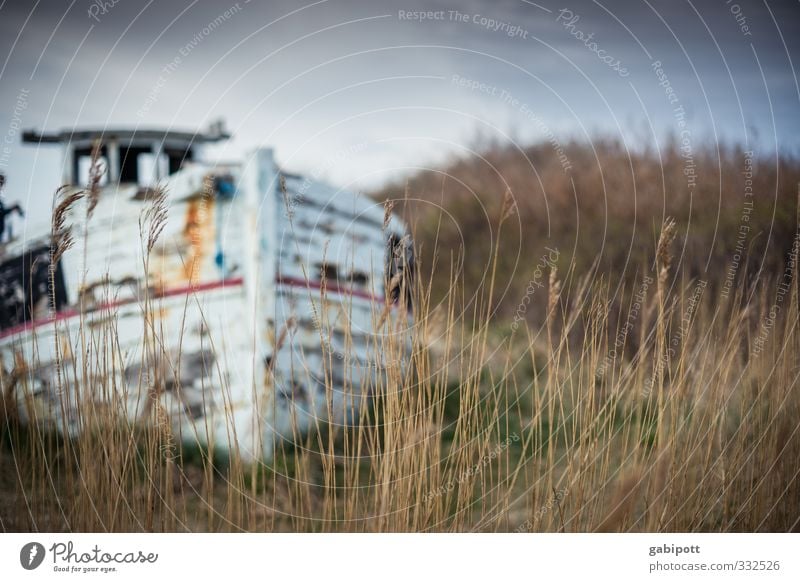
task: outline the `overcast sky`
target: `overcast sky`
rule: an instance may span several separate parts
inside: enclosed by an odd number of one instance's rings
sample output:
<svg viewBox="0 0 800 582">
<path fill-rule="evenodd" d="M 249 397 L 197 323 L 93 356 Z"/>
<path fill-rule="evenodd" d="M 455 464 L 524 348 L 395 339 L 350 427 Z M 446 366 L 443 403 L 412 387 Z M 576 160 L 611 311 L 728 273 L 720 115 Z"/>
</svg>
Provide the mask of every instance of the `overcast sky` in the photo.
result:
<svg viewBox="0 0 800 582">
<path fill-rule="evenodd" d="M 767 153 L 800 151 L 800 91 L 796 72 L 800 57 L 800 2 L 643 0 L 639 2 L 526 0 L 476 1 L 303 1 L 101 0 L 0 0 L 0 170 L 8 176 L 7 199 L 20 200 L 28 207 L 46 207 L 59 178 L 60 159 L 55 148 L 19 147 L 18 127 L 54 130 L 76 126 L 165 126 L 197 129 L 222 116 L 235 137 L 210 155 L 231 159 L 257 145 L 273 145 L 280 162 L 290 170 L 312 173 L 340 185 L 369 189 L 418 165 L 430 165 L 471 144 L 478 133 L 529 142 L 554 136 L 561 141 L 616 135 L 636 147 L 678 131 L 674 108 L 683 106 L 693 142 L 739 142 Z M 436 11 L 420 21 L 414 11 Z"/>
</svg>

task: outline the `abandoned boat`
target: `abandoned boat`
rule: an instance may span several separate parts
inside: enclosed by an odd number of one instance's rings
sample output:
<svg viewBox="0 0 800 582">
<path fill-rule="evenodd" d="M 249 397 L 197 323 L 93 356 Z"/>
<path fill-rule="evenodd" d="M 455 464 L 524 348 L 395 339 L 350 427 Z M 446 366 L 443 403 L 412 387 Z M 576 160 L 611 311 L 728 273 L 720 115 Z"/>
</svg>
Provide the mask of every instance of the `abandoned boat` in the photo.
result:
<svg viewBox="0 0 800 582">
<path fill-rule="evenodd" d="M 402 350 L 389 356 L 383 342 L 409 321 L 407 294 L 413 265 L 410 240 L 402 221 L 369 198 L 280 170 L 270 149 L 257 149 L 238 163 L 204 163 L 203 145 L 229 138 L 220 123 L 205 132 L 162 130 L 68 130 L 52 134 L 25 131 L 23 141 L 29 144 L 57 144 L 63 152 L 63 201 L 75 192 L 91 192 L 64 209 L 73 244 L 64 250 L 53 229 L 9 240 L 0 247 L 0 380 L 5 399 L 22 423 L 37 423 L 75 437 L 83 428 L 86 407 L 111 406 L 131 422 L 161 422 L 181 441 L 232 453 L 247 461 L 272 458 L 274 448 L 323 422 L 352 422 L 365 395 L 374 389 L 381 371 L 403 362 Z"/>
</svg>

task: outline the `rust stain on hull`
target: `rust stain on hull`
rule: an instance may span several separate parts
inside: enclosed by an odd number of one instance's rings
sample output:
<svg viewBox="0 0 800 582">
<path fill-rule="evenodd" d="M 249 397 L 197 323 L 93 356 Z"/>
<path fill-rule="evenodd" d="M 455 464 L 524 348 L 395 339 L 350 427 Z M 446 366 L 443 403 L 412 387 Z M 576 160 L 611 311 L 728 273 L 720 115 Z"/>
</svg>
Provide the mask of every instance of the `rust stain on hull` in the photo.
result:
<svg viewBox="0 0 800 582">
<path fill-rule="evenodd" d="M 215 238 L 214 211 L 214 198 L 204 193 L 201 197 L 194 198 L 188 201 L 183 236 L 188 252 L 183 268 L 185 280 L 194 285 L 200 282 L 203 265 L 213 248 Z"/>
</svg>

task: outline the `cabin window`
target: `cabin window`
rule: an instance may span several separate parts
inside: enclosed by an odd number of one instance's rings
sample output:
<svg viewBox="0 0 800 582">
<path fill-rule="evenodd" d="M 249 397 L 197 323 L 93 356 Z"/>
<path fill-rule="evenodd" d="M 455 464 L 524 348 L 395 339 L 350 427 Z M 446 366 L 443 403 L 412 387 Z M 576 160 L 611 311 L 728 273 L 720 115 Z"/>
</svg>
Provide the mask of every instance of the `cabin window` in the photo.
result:
<svg viewBox="0 0 800 582">
<path fill-rule="evenodd" d="M 142 168 L 141 156 L 149 155 L 151 151 L 149 147 L 128 147 L 126 148 L 120 148 L 119 156 L 120 160 L 120 166 L 119 179 L 120 183 L 133 184 L 140 184 L 140 176 L 143 169 L 147 172 L 147 168 Z M 151 160 L 149 170 L 151 174 L 154 172 L 154 165 Z"/>
<path fill-rule="evenodd" d="M 36 320 L 44 319 L 54 314 L 66 305 L 67 297 L 63 274 L 60 263 L 55 268 L 52 294 L 50 290 L 50 259 L 51 255 L 49 246 L 42 246 L 35 250 L 7 260 L 0 264 L 0 329 L 5 330 Z"/>
<path fill-rule="evenodd" d="M 192 159 L 192 150 L 180 148 L 164 148 L 159 155 L 153 154 L 153 145 L 128 145 L 120 146 L 118 152 L 118 163 L 117 172 L 105 172 L 101 180 L 101 185 L 106 185 L 109 175 L 115 176 L 123 184 L 132 184 L 144 187 L 153 186 L 160 178 L 176 173 L 183 167 L 184 163 Z M 88 183 L 92 157 L 92 148 L 76 148 L 75 153 L 75 171 L 78 184 L 84 185 Z M 101 147 L 101 162 L 107 166 L 109 162 L 107 145 Z"/>
</svg>

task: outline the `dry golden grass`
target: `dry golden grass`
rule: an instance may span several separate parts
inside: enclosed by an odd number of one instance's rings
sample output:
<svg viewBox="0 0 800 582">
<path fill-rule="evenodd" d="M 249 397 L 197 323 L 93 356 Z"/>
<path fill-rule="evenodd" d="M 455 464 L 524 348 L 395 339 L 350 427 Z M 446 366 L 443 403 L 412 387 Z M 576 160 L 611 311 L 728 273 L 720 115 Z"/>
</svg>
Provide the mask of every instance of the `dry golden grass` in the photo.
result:
<svg viewBox="0 0 800 582">
<path fill-rule="evenodd" d="M 20 425 L 12 404 L 15 391 L 26 389 L 24 378 L 2 374 L 4 413 L 0 451 L 0 526 L 7 531 L 503 531 L 797 531 L 800 527 L 800 396 L 796 355 L 800 349 L 797 276 L 779 296 L 776 277 L 739 282 L 730 299 L 719 300 L 705 281 L 676 270 L 674 241 L 679 225 L 667 219 L 632 285 L 617 291 L 595 268 L 581 275 L 562 264 L 550 266 L 542 288 L 532 300 L 547 307 L 543 323 L 510 329 L 497 321 L 496 276 L 502 260 L 499 243 L 492 246 L 485 280 L 468 295 L 458 266 L 465 258 L 445 247 L 423 252 L 422 273 L 449 273 L 449 292 L 434 300 L 430 278 L 418 278 L 414 292 L 414 333 L 408 354 L 400 333 L 374 336 L 387 362 L 408 361 L 380 369 L 370 398 L 349 386 L 360 407 L 360 421 L 348 427 L 327 425 L 278 448 L 272 464 L 244 465 L 236 459 L 221 459 L 211 450 L 180 449 L 156 398 L 146 424 L 131 425 L 120 412 L 113 385 L 104 386 L 106 398 L 80 401 L 82 433 L 73 439 L 61 439 L 38 424 Z M 146 333 L 141 382 L 157 397 L 164 383 L 156 326 Z M 70 366 L 82 366 L 100 376 L 115 363 L 101 351 L 80 350 L 86 360 L 65 365 L 64 373 L 80 377 Z M 514 206 L 507 196 L 492 216 L 496 239 L 503 237 Z M 83 342 L 114 346 L 114 323 L 87 331 Z M 157 236 L 163 201 L 151 207 L 143 242 L 148 250 Z M 403 321 L 386 317 L 380 305 L 375 320 L 387 329 L 402 329 Z M 786 269 L 797 262 L 797 246 L 783 249 Z M 766 334 L 764 324 L 777 301 L 781 306 Z M 649 275 L 655 285 L 641 285 Z"/>
</svg>

